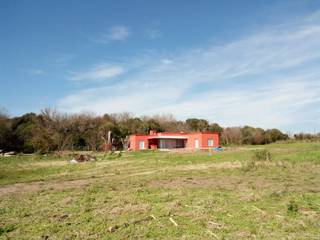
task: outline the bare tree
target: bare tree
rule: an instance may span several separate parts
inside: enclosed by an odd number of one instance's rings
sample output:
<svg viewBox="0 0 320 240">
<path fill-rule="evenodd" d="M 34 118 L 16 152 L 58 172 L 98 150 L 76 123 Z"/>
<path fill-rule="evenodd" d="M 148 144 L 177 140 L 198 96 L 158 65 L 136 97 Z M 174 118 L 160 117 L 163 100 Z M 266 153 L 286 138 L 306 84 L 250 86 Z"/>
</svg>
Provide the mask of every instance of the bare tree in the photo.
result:
<svg viewBox="0 0 320 240">
<path fill-rule="evenodd" d="M 38 135 L 43 135 L 44 139 L 41 141 L 47 141 L 48 150 L 56 149 L 59 154 L 68 147 L 72 146 L 72 131 L 73 119 L 72 115 L 65 114 L 57 111 L 57 110 L 49 108 L 44 108 L 46 109 L 41 110 L 40 119 L 40 129 L 38 129 L 44 133 Z"/>
</svg>

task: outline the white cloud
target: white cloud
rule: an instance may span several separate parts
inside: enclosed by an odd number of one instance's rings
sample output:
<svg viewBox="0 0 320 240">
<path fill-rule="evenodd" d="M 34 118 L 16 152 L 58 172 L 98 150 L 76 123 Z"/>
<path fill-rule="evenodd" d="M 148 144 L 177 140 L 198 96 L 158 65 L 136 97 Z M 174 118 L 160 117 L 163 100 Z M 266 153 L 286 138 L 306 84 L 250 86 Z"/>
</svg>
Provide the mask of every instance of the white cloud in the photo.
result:
<svg viewBox="0 0 320 240">
<path fill-rule="evenodd" d="M 212 121 L 216 121 L 225 126 L 249 124 L 262 127 L 280 127 L 286 130 L 299 128 L 306 129 L 313 127 L 320 128 L 318 121 L 320 112 L 315 110 L 315 106 L 320 104 L 320 71 L 319 67 L 320 57 L 320 16 L 313 15 L 289 25 L 274 26 L 270 29 L 266 28 L 244 38 L 218 46 L 210 46 L 203 48 L 185 50 L 181 52 L 155 55 L 146 58 L 145 62 L 141 64 L 135 73 L 113 85 L 100 88 L 94 88 L 69 95 L 59 101 L 59 107 L 64 110 L 71 111 L 93 110 L 98 113 L 127 111 L 139 114 L 172 113 L 181 118 L 193 116 L 206 118 Z"/>
<path fill-rule="evenodd" d="M 112 66 L 105 64 L 101 64 L 86 71 L 82 72 L 73 72 L 71 73 L 71 77 L 69 77 L 69 79 L 75 81 L 94 80 L 101 81 L 109 79 L 117 76 L 122 74 L 125 70 L 120 66 Z"/>
<path fill-rule="evenodd" d="M 156 109 L 159 112 L 173 112 L 182 118 L 186 118 L 191 116 L 196 117 L 198 116 L 220 122 L 227 126 L 248 125 L 260 126 L 266 128 L 279 127 L 284 128 L 293 124 L 304 121 L 308 118 L 316 120 L 317 113 L 306 116 L 302 113 L 305 107 L 311 104 L 320 104 L 320 83 L 316 77 L 312 80 L 313 77 L 298 76 L 287 79 L 276 79 L 260 86 L 256 86 L 254 90 L 251 88 L 232 88 L 232 86 L 225 89 L 211 89 L 201 94 L 193 96 L 175 104 Z"/>
<path fill-rule="evenodd" d="M 119 25 L 118 26 L 114 26 L 109 29 L 107 33 L 104 33 L 99 36 L 95 41 L 101 43 L 109 43 L 115 41 L 125 41 L 130 35 L 131 34 L 129 29 L 127 26 Z"/>
</svg>

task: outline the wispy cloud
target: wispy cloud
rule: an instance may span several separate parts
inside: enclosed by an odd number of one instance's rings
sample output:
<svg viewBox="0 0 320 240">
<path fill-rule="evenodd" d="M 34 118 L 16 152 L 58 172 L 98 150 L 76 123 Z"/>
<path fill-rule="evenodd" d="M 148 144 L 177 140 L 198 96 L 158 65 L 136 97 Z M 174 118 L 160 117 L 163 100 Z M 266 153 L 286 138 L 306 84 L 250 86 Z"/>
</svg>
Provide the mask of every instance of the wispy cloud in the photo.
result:
<svg viewBox="0 0 320 240">
<path fill-rule="evenodd" d="M 172 113 L 181 118 L 193 116 L 198 117 L 204 117 L 212 121 L 217 121 L 225 126 L 249 124 L 264 127 L 280 127 L 286 130 L 295 129 L 308 118 L 308 125 L 301 125 L 300 128 L 308 129 L 312 127 L 320 128 L 318 121 L 320 115 L 319 111 L 314 110 L 320 103 L 320 71 L 319 67 L 320 55 L 320 15 L 313 14 L 294 23 L 284 24 L 263 29 L 242 39 L 238 39 L 220 46 L 208 46 L 204 48 L 190 49 L 174 53 L 153 55 L 145 61 L 135 73 L 117 83 L 100 88 L 93 88 L 69 95 L 59 101 L 60 108 L 69 111 L 93 110 L 99 113 L 129 111 L 137 114 Z M 111 94 L 101 94 L 106 92 Z"/>
<path fill-rule="evenodd" d="M 73 54 L 63 53 L 57 53 L 57 55 L 54 60 L 53 58 L 52 65 L 63 67 L 61 66 L 66 66 L 77 56 Z"/>
<path fill-rule="evenodd" d="M 69 78 L 70 80 L 77 81 L 83 81 L 87 80 L 92 81 L 101 81 L 109 79 L 122 74 L 125 70 L 120 66 L 113 66 L 106 64 L 101 64 L 82 72 L 71 72 L 71 76 Z"/>
<path fill-rule="evenodd" d="M 41 69 L 30 69 L 29 72 L 30 74 L 35 75 L 41 75 L 45 74 L 45 71 Z"/>
<path fill-rule="evenodd" d="M 155 28 L 151 28 L 153 29 L 147 29 L 145 32 L 145 37 L 151 39 L 156 39 L 161 37 L 162 36 L 162 32 L 159 32 L 161 31 Z"/>
<path fill-rule="evenodd" d="M 124 41 L 129 37 L 131 33 L 128 27 L 127 26 L 119 25 L 118 26 L 114 26 L 109 29 L 107 33 L 104 33 L 99 36 L 95 39 L 96 42 L 103 43 L 108 43 L 116 41 Z"/>
</svg>

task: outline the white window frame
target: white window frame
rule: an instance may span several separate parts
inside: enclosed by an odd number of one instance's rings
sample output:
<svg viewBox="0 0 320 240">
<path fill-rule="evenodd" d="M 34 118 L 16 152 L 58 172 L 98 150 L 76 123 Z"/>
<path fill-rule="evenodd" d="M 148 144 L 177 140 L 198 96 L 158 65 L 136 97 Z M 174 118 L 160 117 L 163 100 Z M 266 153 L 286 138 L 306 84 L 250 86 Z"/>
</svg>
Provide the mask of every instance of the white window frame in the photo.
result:
<svg viewBox="0 0 320 240">
<path fill-rule="evenodd" d="M 139 146 L 139 150 L 144 150 L 145 148 L 145 141 L 143 140 L 141 140 L 138 142 Z"/>
<path fill-rule="evenodd" d="M 212 138 L 208 138 L 210 139 L 207 139 L 207 146 L 209 147 L 213 147 L 214 146 L 214 142 Z"/>
</svg>

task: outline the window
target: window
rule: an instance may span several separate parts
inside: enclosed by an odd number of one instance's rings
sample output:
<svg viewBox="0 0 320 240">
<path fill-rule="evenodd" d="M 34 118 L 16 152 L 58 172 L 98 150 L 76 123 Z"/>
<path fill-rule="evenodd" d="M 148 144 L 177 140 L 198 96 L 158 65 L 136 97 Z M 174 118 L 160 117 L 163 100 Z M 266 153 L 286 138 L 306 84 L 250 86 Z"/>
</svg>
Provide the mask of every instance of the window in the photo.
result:
<svg viewBox="0 0 320 240">
<path fill-rule="evenodd" d="M 141 150 L 145 149 L 145 144 L 143 140 L 141 141 L 139 141 L 139 149 Z"/>
<path fill-rule="evenodd" d="M 208 147 L 212 147 L 214 144 L 213 143 L 213 139 L 208 139 L 207 141 L 207 145 Z"/>
<path fill-rule="evenodd" d="M 164 139 L 160 139 L 159 144 L 159 148 L 163 149 L 166 148 L 165 140 Z"/>
</svg>

